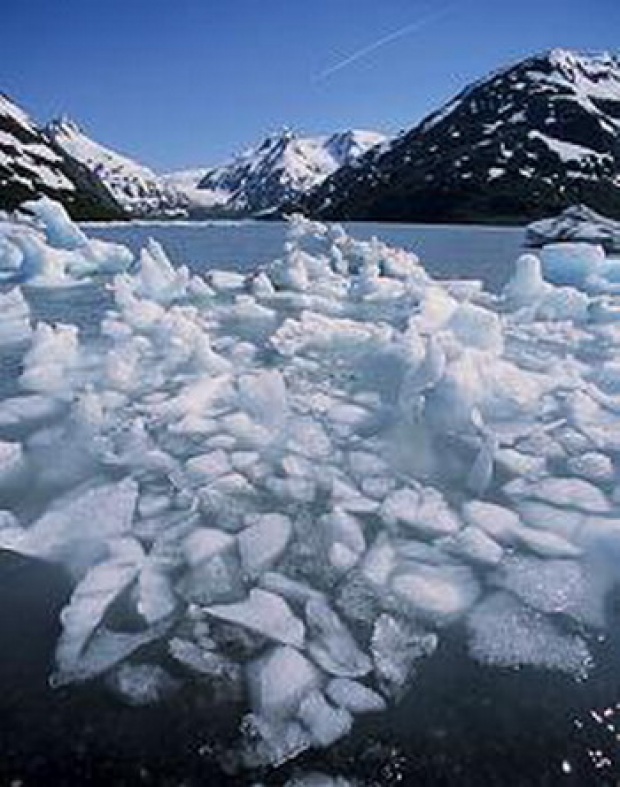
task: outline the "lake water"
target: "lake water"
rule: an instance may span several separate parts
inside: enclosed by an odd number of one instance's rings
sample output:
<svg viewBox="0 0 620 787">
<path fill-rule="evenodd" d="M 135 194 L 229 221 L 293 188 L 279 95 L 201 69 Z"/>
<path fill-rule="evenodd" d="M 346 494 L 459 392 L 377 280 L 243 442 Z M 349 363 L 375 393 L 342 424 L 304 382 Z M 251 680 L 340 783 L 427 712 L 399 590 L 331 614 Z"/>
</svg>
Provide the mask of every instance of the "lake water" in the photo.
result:
<svg viewBox="0 0 620 787">
<path fill-rule="evenodd" d="M 174 262 L 186 264 L 196 273 L 211 267 L 247 271 L 281 256 L 287 228 L 284 222 L 201 222 L 193 223 L 85 225 L 86 230 L 91 236 L 123 243 L 137 252 L 151 237 L 161 242 Z M 480 278 L 488 289 L 496 292 L 509 276 L 515 259 L 522 251 L 524 231 L 518 228 L 496 228 L 467 226 L 441 226 L 352 223 L 343 226 L 356 239 L 367 240 L 376 237 L 392 245 L 414 251 L 432 275 L 441 278 Z"/>
<path fill-rule="evenodd" d="M 60 570 L 0 551 L 0 643 L 0 786 L 33 787 L 44 785 L 132 785 L 216 787 L 252 784 L 283 785 L 298 767 L 338 774 L 371 787 L 439 785 L 482 787 L 617 785 L 620 752 L 613 719 L 619 719 L 620 604 L 610 599 L 610 613 L 616 621 L 605 640 L 593 645 L 600 667 L 585 684 L 557 674 L 540 673 L 532 669 L 492 670 L 473 663 L 464 652 L 462 632 L 444 639 L 440 649 L 401 704 L 391 712 L 357 724 L 354 733 L 326 752 L 312 752 L 278 771 L 251 776 L 229 773 L 222 763 L 214 728 L 220 728 L 225 746 L 226 709 L 214 708 L 205 689 L 185 691 L 175 702 L 145 709 L 125 708 L 95 685 L 52 691 L 46 684 L 58 631 L 58 615 L 70 589 Z M 89 235 L 125 243 L 137 251 L 152 237 L 161 242 L 174 262 L 187 264 L 196 273 L 212 267 L 246 271 L 280 256 L 287 229 L 283 223 L 175 224 L 87 226 Z M 514 260 L 522 250 L 522 229 L 351 224 L 346 227 L 355 238 L 375 237 L 416 252 L 433 276 L 482 279 L 488 289 L 497 291 L 508 277 Z M 102 285 L 53 292 L 27 292 L 35 317 L 58 322 L 68 315 L 85 330 L 93 331 L 110 301 Z M 3 396 L 10 393 L 21 362 L 19 356 L 5 358 L 0 381 Z"/>
</svg>

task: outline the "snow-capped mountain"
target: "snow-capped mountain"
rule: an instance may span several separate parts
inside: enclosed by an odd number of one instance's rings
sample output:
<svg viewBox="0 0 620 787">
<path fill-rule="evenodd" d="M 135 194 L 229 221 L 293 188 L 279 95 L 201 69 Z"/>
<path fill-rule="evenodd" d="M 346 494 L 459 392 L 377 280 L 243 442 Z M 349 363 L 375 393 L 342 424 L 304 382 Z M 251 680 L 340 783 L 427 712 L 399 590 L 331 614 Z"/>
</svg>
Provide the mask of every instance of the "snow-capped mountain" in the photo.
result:
<svg viewBox="0 0 620 787">
<path fill-rule="evenodd" d="M 229 162 L 206 173 L 198 184 L 197 190 L 212 207 L 218 207 L 222 213 L 237 215 L 252 215 L 271 211 L 297 198 L 315 188 L 340 167 L 356 160 L 370 149 L 384 142 L 386 138 L 378 133 L 354 130 L 334 134 L 330 136 L 302 137 L 288 130 L 267 137 L 258 147 L 246 151 Z"/>
<path fill-rule="evenodd" d="M 73 121 L 65 117 L 51 122 L 46 128 L 46 133 L 57 148 L 81 163 L 93 173 L 109 191 L 129 217 L 161 217 L 187 214 L 188 199 L 171 184 L 147 167 L 94 141 Z"/>
<path fill-rule="evenodd" d="M 607 215 L 620 217 L 620 57 L 609 54 L 581 54 L 564 50 L 552 50 L 503 69 L 474 84 L 413 129 L 347 167 L 342 168 L 321 185 L 300 206 L 307 214 L 323 218 L 410 221 L 497 221 L 520 222 L 555 214 L 571 204 L 583 203 Z"/>
<path fill-rule="evenodd" d="M 199 188 L 200 183 L 213 169 L 208 167 L 199 167 L 162 174 L 162 178 L 166 185 L 180 194 L 187 200 L 189 213 L 197 218 L 213 213 L 217 214 L 222 202 L 226 201 L 227 195 Z"/>
<path fill-rule="evenodd" d="M 13 210 L 25 201 L 44 194 L 63 203 L 74 218 L 119 218 L 122 214 L 122 210 L 113 197 L 95 176 L 77 160 L 56 148 L 43 131 L 39 129 L 22 109 L 5 95 L 0 94 L 0 209 Z"/>
</svg>

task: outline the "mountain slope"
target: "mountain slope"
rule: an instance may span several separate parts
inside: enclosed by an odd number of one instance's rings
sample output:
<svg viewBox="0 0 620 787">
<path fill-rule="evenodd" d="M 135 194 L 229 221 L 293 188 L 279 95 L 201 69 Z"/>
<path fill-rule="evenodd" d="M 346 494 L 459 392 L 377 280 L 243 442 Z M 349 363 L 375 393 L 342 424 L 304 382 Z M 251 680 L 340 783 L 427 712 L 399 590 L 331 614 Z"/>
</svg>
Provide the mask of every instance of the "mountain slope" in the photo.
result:
<svg viewBox="0 0 620 787">
<path fill-rule="evenodd" d="M 385 141 L 385 137 L 374 132 L 358 131 L 347 131 L 330 136 L 310 137 L 300 137 L 287 130 L 266 138 L 262 144 L 245 152 L 226 164 L 209 171 L 198 184 L 198 192 L 211 199 L 211 204 L 227 214 L 240 215 L 250 215 L 273 210 L 315 188 L 340 167 L 354 161 L 373 147 Z"/>
<path fill-rule="evenodd" d="M 114 198 L 92 173 L 73 158 L 56 149 L 44 133 L 36 127 L 27 114 L 5 95 L 0 94 L 0 209 L 13 210 L 25 201 L 42 194 L 62 202 L 75 219 L 89 218 L 102 219 L 118 218 L 122 216 L 122 210 Z"/>
<path fill-rule="evenodd" d="M 188 200 L 176 189 L 148 168 L 123 155 L 109 149 L 89 138 L 76 123 L 66 118 L 50 122 L 45 131 L 57 149 L 81 163 L 98 178 L 130 217 L 166 216 L 185 215 Z"/>
<path fill-rule="evenodd" d="M 586 55 L 556 49 L 504 69 L 471 86 L 437 112 L 387 146 L 336 172 L 298 206 L 309 215 L 331 219 L 411 221 L 496 221 L 520 222 L 556 213 L 572 204 L 582 203 L 608 215 L 620 217 L 620 58 L 608 54 Z"/>
</svg>

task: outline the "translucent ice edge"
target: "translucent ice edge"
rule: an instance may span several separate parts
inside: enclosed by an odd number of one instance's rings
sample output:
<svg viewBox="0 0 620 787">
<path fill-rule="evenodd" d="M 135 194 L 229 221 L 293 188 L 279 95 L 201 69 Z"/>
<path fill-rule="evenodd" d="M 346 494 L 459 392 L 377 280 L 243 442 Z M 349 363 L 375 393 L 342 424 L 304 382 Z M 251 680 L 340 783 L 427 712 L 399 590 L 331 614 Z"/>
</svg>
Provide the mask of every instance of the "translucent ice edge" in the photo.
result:
<svg viewBox="0 0 620 787">
<path fill-rule="evenodd" d="M 620 450 L 620 306 L 615 297 L 544 281 L 539 257 L 524 255 L 501 296 L 491 296 L 472 283 L 431 280 L 414 255 L 379 243 L 353 241 L 342 229 L 293 219 L 281 259 L 249 275 L 212 271 L 202 279 L 170 264 L 161 245 L 148 243 L 134 272 L 118 274 L 111 285 L 116 302 L 95 342 L 82 340 L 74 326 L 39 324 L 29 338 L 20 382 L 24 395 L 0 402 L 0 546 L 64 565 L 76 582 L 64 612 L 52 681 L 56 685 L 98 678 L 133 705 L 157 702 L 198 676 L 215 700 L 242 706 L 240 758 L 247 767 L 280 763 L 311 747 L 327 746 L 349 732 L 357 714 L 380 712 L 403 695 L 449 625 L 464 624 L 472 657 L 499 667 L 534 666 L 585 678 L 592 666 L 591 640 L 605 630 L 604 600 L 620 573 L 618 458 Z M 42 218 L 47 235 L 16 222 L 0 225 L 0 243 L 10 242 L 22 232 L 35 233 L 43 259 L 63 245 L 84 249 L 79 231 L 47 203 Z M 5 310 L 13 330 L 27 319 L 18 289 Z M 593 263 L 589 249 L 583 262 L 572 247 L 566 257 L 573 272 Z M 561 271 L 556 248 L 550 271 Z"/>
<path fill-rule="evenodd" d="M 0 220 L 0 284 L 26 284 L 30 286 L 51 288 L 73 286 L 86 281 L 94 275 L 117 273 L 127 269 L 133 261 L 133 253 L 122 245 L 88 238 L 77 225 L 73 224 L 63 206 L 46 197 L 24 203 L 16 216 Z"/>
</svg>

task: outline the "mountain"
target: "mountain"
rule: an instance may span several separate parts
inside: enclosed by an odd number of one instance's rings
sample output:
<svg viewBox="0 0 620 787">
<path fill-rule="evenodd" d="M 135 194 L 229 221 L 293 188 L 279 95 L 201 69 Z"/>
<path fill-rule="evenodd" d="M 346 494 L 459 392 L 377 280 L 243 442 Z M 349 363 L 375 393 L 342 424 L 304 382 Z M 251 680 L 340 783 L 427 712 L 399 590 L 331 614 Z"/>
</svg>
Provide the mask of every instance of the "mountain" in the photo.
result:
<svg viewBox="0 0 620 787">
<path fill-rule="evenodd" d="M 208 171 L 197 185 L 198 195 L 215 209 L 226 215 L 254 215 L 272 211 L 315 188 L 339 168 L 352 163 L 369 150 L 385 141 L 385 137 L 373 132 L 352 130 L 334 134 L 330 136 L 301 137 L 288 130 L 267 137 L 258 147 L 247 151 L 225 164 Z"/>
<path fill-rule="evenodd" d="M 200 167 L 167 173 L 161 176 L 168 187 L 183 195 L 188 204 L 188 209 L 191 216 L 197 218 L 214 214 L 216 215 L 221 208 L 222 203 L 226 203 L 227 194 L 220 194 L 214 191 L 199 188 L 200 182 L 212 172 L 212 168 L 206 167 Z"/>
<path fill-rule="evenodd" d="M 450 102 L 409 131 L 336 172 L 310 194 L 308 198 L 290 206 L 317 218 L 425 222 L 522 222 L 553 215 L 571 205 L 581 203 L 609 216 L 620 218 L 620 57 L 609 54 L 581 54 L 564 50 L 552 50 L 503 69 L 465 89 Z"/>
<path fill-rule="evenodd" d="M 147 167 L 94 141 L 73 121 L 65 117 L 51 122 L 46 128 L 46 133 L 58 150 L 82 164 L 97 178 L 121 206 L 128 217 L 172 217 L 186 214 L 188 206 L 187 197 Z"/>
<path fill-rule="evenodd" d="M 620 254 L 620 222 L 601 215 L 584 205 L 575 205 L 566 209 L 558 216 L 531 223 L 526 229 L 526 244 L 533 247 L 542 247 L 549 243 L 566 242 L 586 242 L 602 245 L 607 252 L 614 255 Z"/>
<path fill-rule="evenodd" d="M 111 219 L 123 217 L 123 211 L 114 198 L 95 176 L 77 160 L 57 149 L 43 131 L 36 126 L 25 112 L 4 94 L 0 94 L 0 209 L 12 211 L 22 203 L 39 195 L 44 194 L 63 203 L 74 219 Z"/>
</svg>

